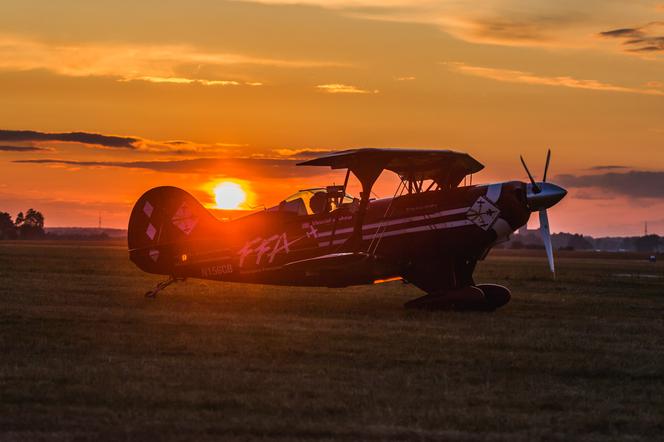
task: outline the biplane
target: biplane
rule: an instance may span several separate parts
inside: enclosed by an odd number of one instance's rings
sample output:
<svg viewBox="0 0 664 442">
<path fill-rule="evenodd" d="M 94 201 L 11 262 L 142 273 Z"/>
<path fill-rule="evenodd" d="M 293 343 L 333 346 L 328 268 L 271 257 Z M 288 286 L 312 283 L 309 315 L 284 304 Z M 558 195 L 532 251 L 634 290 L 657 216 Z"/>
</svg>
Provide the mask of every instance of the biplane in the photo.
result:
<svg viewBox="0 0 664 442">
<path fill-rule="evenodd" d="M 521 158 L 530 182 L 513 181 L 481 185 L 467 184 L 467 178 L 485 167 L 468 154 L 446 150 L 386 149 L 365 148 L 336 152 L 303 162 L 297 165 L 346 170 L 343 184 L 303 190 L 285 199 L 275 206 L 229 221 L 219 221 L 187 192 L 175 187 L 156 187 L 143 194 L 133 207 L 128 228 L 129 258 L 143 271 L 169 277 L 146 295 L 153 296 L 172 282 L 190 278 L 235 282 L 298 286 L 344 287 L 400 278 L 427 293 L 405 305 L 412 308 L 492 311 L 510 301 L 510 290 L 494 284 L 476 284 L 472 276 L 477 263 L 485 257 L 493 246 L 508 239 L 515 230 L 526 224 L 532 212 L 539 212 L 542 235 L 551 270 L 555 271 L 546 209 L 552 207 L 566 195 L 565 189 L 545 181 L 551 154 L 549 150 L 542 182 L 536 181 Z M 388 198 L 372 198 L 372 188 L 383 170 L 398 174 L 400 182 L 393 196 Z M 361 191 L 358 197 L 349 196 L 347 189 L 351 174 L 360 182 Z"/>
</svg>

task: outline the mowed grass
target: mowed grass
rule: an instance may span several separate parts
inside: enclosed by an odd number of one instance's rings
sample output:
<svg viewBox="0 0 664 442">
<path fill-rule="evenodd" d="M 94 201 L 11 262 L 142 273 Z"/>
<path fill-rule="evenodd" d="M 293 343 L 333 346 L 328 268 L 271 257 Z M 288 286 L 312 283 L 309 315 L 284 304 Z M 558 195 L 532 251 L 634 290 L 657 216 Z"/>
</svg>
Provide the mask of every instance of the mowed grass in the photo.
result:
<svg viewBox="0 0 664 442">
<path fill-rule="evenodd" d="M 310 439 L 381 440 L 411 439 L 430 440 L 660 440 L 664 434 L 664 279 L 645 275 L 664 276 L 664 265 L 637 260 L 575 258 L 571 253 L 558 259 L 558 279 L 550 279 L 544 257 L 492 256 L 477 267 L 476 280 L 503 284 L 512 288 L 512 302 L 495 313 L 420 312 L 403 310 L 402 303 L 421 294 L 413 287 L 399 282 L 343 289 L 296 288 L 230 284 L 192 280 L 172 286 L 152 301 L 142 295 L 161 278 L 142 273 L 129 262 L 123 244 L 29 243 L 0 243 L 0 440 L 144 440 Z"/>
</svg>

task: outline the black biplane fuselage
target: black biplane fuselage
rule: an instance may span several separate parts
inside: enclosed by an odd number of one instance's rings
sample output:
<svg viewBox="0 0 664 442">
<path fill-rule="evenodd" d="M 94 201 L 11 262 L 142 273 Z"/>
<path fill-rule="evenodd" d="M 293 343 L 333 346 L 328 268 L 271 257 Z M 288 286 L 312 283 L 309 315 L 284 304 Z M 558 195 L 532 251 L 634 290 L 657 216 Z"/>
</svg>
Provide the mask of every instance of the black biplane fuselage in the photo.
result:
<svg viewBox="0 0 664 442">
<path fill-rule="evenodd" d="M 505 182 L 487 185 L 458 186 L 466 175 L 481 170 L 483 166 L 467 155 L 449 151 L 429 151 L 374 149 L 359 149 L 326 156 L 303 164 L 347 169 L 345 185 L 301 191 L 272 208 L 230 221 L 219 221 L 188 193 L 175 187 L 160 187 L 149 190 L 136 203 L 129 222 L 129 250 L 131 260 L 144 271 L 167 275 L 174 279 L 191 278 L 283 285 L 342 287 L 400 277 L 427 292 L 427 306 L 432 299 L 450 299 L 450 307 L 477 307 L 478 301 L 472 274 L 478 260 L 483 258 L 496 243 L 506 240 L 513 231 L 526 224 L 532 211 L 546 209 L 562 198 L 566 192 L 555 185 L 544 183 Z M 369 199 L 370 191 L 377 177 L 385 168 L 398 173 L 402 179 L 400 189 L 393 198 Z M 360 200 L 349 197 L 345 192 L 350 172 L 358 178 L 363 188 Z M 503 304 L 510 298 L 508 293 L 486 306 L 479 300 L 480 308 L 491 309 Z M 484 295 L 499 290 L 493 286 L 484 290 Z"/>
</svg>

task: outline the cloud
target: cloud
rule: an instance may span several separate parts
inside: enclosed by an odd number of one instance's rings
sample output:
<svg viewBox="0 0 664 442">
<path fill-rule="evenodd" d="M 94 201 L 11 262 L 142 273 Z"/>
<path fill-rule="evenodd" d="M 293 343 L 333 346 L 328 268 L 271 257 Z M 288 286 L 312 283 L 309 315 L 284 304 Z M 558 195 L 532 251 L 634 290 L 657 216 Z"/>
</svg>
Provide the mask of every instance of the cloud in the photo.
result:
<svg viewBox="0 0 664 442">
<path fill-rule="evenodd" d="M 597 188 L 610 193 L 635 198 L 664 198 L 664 171 L 631 171 L 626 173 L 619 173 L 611 172 L 594 175 L 559 175 L 553 181 L 560 185 L 579 188 Z"/>
<path fill-rule="evenodd" d="M 220 153 L 229 154 L 236 152 L 242 148 L 248 147 L 248 144 L 242 143 L 224 143 L 220 142 L 208 143 L 202 143 L 186 140 L 177 140 L 163 141 L 142 139 L 138 145 L 140 150 L 145 152 L 160 153 L 164 153 L 180 155 L 196 154 L 201 155 L 215 155 Z"/>
<path fill-rule="evenodd" d="M 607 31 L 601 32 L 600 35 L 604 37 L 628 37 L 633 38 L 639 31 L 635 28 L 623 28 Z"/>
<path fill-rule="evenodd" d="M 0 130 L 0 141 L 19 142 L 37 142 L 52 141 L 71 142 L 88 144 L 108 147 L 113 148 L 136 149 L 140 138 L 121 136 L 96 134 L 96 133 L 77 132 L 55 133 L 50 133 L 27 130 Z"/>
<path fill-rule="evenodd" d="M 612 170 L 629 169 L 629 167 L 620 165 L 597 165 L 599 166 L 594 166 L 588 169 L 592 170 L 596 170 L 598 171 L 605 170 Z"/>
<path fill-rule="evenodd" d="M 154 83 L 162 83 L 185 84 L 197 84 L 207 86 L 237 86 L 241 84 L 241 82 L 229 80 L 210 80 L 190 78 L 176 77 L 143 76 L 134 78 L 124 79 L 121 81 L 126 81 L 139 80 Z"/>
<path fill-rule="evenodd" d="M 275 152 L 279 155 L 297 159 L 304 159 L 313 158 L 336 152 L 338 152 L 334 150 L 322 149 L 276 149 Z"/>
<path fill-rule="evenodd" d="M 0 145 L 0 151 L 9 152 L 27 152 L 44 151 L 48 151 L 51 149 L 41 147 L 31 146 L 18 146 Z"/>
<path fill-rule="evenodd" d="M 79 143 L 91 147 L 118 148 L 144 152 L 178 154 L 191 154 L 210 155 L 229 152 L 229 150 L 246 147 L 246 144 L 236 143 L 199 143 L 187 140 L 169 140 L 165 141 L 153 140 L 132 136 L 123 136 L 81 132 L 49 133 L 31 130 L 0 130 L 0 141 L 41 143 L 46 142 L 60 142 Z M 20 146 L 4 146 L 12 147 L 12 151 L 24 151 L 53 150 L 43 146 L 27 148 Z M 0 149 L 8 151 L 11 149 Z"/>
<path fill-rule="evenodd" d="M 664 52 L 664 21 L 655 21 L 639 27 L 613 29 L 608 31 L 600 32 L 599 37 L 619 39 L 622 40 L 622 44 L 627 52 L 642 53 L 647 53 Z"/>
<path fill-rule="evenodd" d="M 37 164 L 95 168 L 104 167 L 150 170 L 155 172 L 189 174 L 209 174 L 240 177 L 245 176 L 269 178 L 283 178 L 287 177 L 320 175 L 321 171 L 317 168 L 305 167 L 296 167 L 297 160 L 293 159 L 246 158 L 196 158 L 192 159 L 153 161 L 87 161 L 52 159 L 38 159 L 14 160 L 13 163 L 22 164 Z"/>
<path fill-rule="evenodd" d="M 594 80 L 577 79 L 569 76 L 542 76 L 524 71 L 495 68 L 474 66 L 459 62 L 442 63 L 446 65 L 453 70 L 461 73 L 503 82 L 562 87 L 600 91 L 630 93 L 649 95 L 664 96 L 664 91 L 653 89 L 646 89 L 615 85 Z"/>
<path fill-rule="evenodd" d="M 154 83 L 188 84 L 196 84 L 206 86 L 239 86 L 243 85 L 255 87 L 264 85 L 260 82 L 241 82 L 233 80 L 211 80 L 194 78 L 174 77 L 141 76 L 143 77 L 125 78 L 121 79 L 121 81 L 144 81 Z"/>
<path fill-rule="evenodd" d="M 322 91 L 327 93 L 338 94 L 376 94 L 380 92 L 377 90 L 366 90 L 359 88 L 355 86 L 337 83 L 327 84 L 317 85 L 316 87 Z"/>
<path fill-rule="evenodd" d="M 556 41 L 555 32 L 561 26 L 573 21 L 573 17 L 563 17 L 557 18 L 532 16 L 514 19 L 505 17 L 498 17 L 470 20 L 464 25 L 466 38 L 474 41 L 486 43 L 517 46 L 546 45 L 552 45 Z"/>
<path fill-rule="evenodd" d="M 156 83 L 179 84 L 197 84 L 207 86 L 261 86 L 261 82 L 252 80 L 244 81 L 226 78 L 200 78 L 197 73 L 232 66 L 242 66 L 253 65 L 295 69 L 344 66 L 345 64 L 325 61 L 256 57 L 239 54 L 204 51 L 189 45 L 106 44 L 98 43 L 68 44 L 54 44 L 12 35 L 0 35 L 0 70 L 20 71 L 42 69 L 61 75 L 77 77 L 94 76 L 109 77 L 122 81 L 144 81 Z"/>
<path fill-rule="evenodd" d="M 601 201 L 609 200 L 613 199 L 613 197 L 603 192 L 599 193 L 583 190 L 579 190 L 581 191 L 577 191 L 572 195 L 574 199 Z"/>
<path fill-rule="evenodd" d="M 586 0 L 582 2 L 551 2 L 527 0 L 485 0 L 476 8 L 466 1 L 437 0 L 242 0 L 254 3 L 312 5 L 336 11 L 352 17 L 384 21 L 415 23 L 435 26 L 458 39 L 474 43 L 510 46 L 573 48 L 594 46 L 592 35 L 597 32 L 598 23 L 613 23 L 625 17 L 627 9 L 630 16 L 647 18 L 652 15 L 652 4 L 627 4 L 602 0 Z"/>
</svg>

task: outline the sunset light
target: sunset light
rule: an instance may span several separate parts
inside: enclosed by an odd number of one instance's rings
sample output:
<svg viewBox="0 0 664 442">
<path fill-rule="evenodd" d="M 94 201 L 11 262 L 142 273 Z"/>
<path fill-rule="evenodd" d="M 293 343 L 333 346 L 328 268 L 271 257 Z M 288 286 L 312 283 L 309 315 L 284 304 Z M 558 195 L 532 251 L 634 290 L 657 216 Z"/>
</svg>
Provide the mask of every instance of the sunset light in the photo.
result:
<svg viewBox="0 0 664 442">
<path fill-rule="evenodd" d="M 224 181 L 215 186 L 213 191 L 215 196 L 216 207 L 219 209 L 239 209 L 241 206 L 247 199 L 247 194 L 240 184 L 228 181 Z"/>
<path fill-rule="evenodd" d="M 162 1 L 0 0 L 0 379 L 0 440 L 68 439 L 324 439 L 334 442 L 350 439 L 664 440 L 664 119 L 664 0 L 172 0 Z"/>
</svg>

